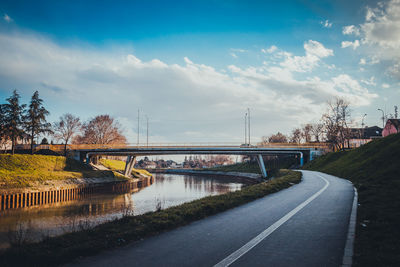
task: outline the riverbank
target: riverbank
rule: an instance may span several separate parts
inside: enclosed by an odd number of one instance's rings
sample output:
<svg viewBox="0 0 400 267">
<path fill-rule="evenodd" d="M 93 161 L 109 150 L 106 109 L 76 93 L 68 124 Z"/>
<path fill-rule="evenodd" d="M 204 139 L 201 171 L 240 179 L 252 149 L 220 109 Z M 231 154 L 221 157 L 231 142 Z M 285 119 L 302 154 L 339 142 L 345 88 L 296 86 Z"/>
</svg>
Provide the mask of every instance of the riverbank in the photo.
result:
<svg viewBox="0 0 400 267">
<path fill-rule="evenodd" d="M 264 182 L 248 186 L 241 190 L 221 195 L 207 197 L 163 210 L 144 214 L 139 216 L 127 216 L 118 220 L 100 225 L 92 229 L 64 235 L 59 237 L 47 239 L 39 243 L 33 244 L 24 244 L 20 246 L 15 246 L 0 255 L 0 264 L 10 266 L 33 264 L 44 265 L 54 265 L 61 264 L 74 259 L 78 257 L 92 255 L 101 251 L 115 247 L 121 246 L 130 242 L 137 240 L 185 225 L 192 222 L 215 214 L 251 201 L 264 196 L 281 190 L 301 181 L 301 173 L 290 171 L 281 171 L 278 178 L 268 182 Z"/>
<path fill-rule="evenodd" d="M 237 179 L 246 183 L 253 183 L 251 184 L 257 183 L 262 181 L 262 178 L 260 174 L 253 173 L 239 172 L 235 172 L 215 171 L 207 170 L 185 169 L 155 169 L 153 170 L 149 170 L 147 171 L 156 173 L 173 174 L 177 174 L 186 175 L 184 174 L 193 175 L 197 175 L 224 176 L 233 178 L 237 178 Z"/>
<path fill-rule="evenodd" d="M 305 166 L 305 169 L 320 171 L 350 180 L 358 190 L 358 209 L 353 261 L 353 266 L 400 266 L 400 233 L 399 229 L 400 221 L 399 209 L 400 205 L 400 159 L 399 155 L 400 151 L 400 134 L 397 134 L 373 141 L 358 148 L 353 150 L 330 153 L 326 155 L 316 159 Z"/>
<path fill-rule="evenodd" d="M 129 179 L 117 172 L 110 170 L 94 170 L 89 166 L 72 159 L 61 156 L 33 155 L 18 155 L 0 154 L 0 193 L 18 193 L 41 190 L 42 191 L 72 187 L 77 187 L 92 184 L 99 184 L 126 181 Z"/>
</svg>

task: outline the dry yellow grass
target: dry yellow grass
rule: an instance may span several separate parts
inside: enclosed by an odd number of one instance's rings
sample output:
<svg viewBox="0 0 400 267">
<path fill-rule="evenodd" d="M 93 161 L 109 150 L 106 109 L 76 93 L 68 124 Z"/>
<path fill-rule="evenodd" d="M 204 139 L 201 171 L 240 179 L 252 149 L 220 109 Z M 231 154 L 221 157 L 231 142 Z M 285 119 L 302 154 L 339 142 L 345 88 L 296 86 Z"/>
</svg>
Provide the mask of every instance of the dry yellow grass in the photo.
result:
<svg viewBox="0 0 400 267">
<path fill-rule="evenodd" d="M 73 178 L 111 177 L 116 177 L 112 171 L 99 171 L 93 170 L 87 166 L 75 160 L 60 156 L 34 155 L 14 155 L 4 154 L 0 156 L 0 188 L 13 188 L 28 187 L 34 183 L 42 183 L 51 180 L 61 180 Z"/>
</svg>

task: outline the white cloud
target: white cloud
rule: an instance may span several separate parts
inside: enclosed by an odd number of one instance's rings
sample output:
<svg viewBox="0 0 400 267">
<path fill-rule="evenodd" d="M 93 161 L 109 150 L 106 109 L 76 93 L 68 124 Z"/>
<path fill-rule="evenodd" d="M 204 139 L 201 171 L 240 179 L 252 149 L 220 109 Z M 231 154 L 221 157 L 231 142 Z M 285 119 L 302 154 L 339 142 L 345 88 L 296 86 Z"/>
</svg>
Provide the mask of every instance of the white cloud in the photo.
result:
<svg viewBox="0 0 400 267">
<path fill-rule="evenodd" d="M 267 49 L 261 49 L 261 52 L 266 53 L 272 53 L 276 51 L 277 51 L 278 48 L 274 45 L 271 46 Z"/>
<path fill-rule="evenodd" d="M 231 56 L 235 58 L 239 58 L 238 57 L 235 53 L 231 52 L 233 53 L 230 53 Z"/>
<path fill-rule="evenodd" d="M 6 21 L 8 23 L 12 22 L 13 20 L 8 14 L 4 14 L 3 18 L 5 22 Z"/>
<path fill-rule="evenodd" d="M 244 49 L 231 48 L 230 50 L 233 52 L 237 52 L 244 53 L 249 51 Z"/>
<path fill-rule="evenodd" d="M 313 68 L 317 66 L 321 59 L 329 56 L 333 56 L 333 50 L 325 48 L 322 44 L 318 42 L 313 40 L 308 40 L 310 41 L 304 43 L 305 56 L 294 56 L 291 54 L 286 52 L 282 52 L 282 55 L 284 55 L 285 59 L 284 61 L 280 63 L 281 66 L 291 71 L 302 72 L 310 72 Z"/>
<path fill-rule="evenodd" d="M 392 0 L 380 5 L 383 7 L 374 9 L 369 8 L 367 9 L 366 22 L 361 25 L 361 28 L 363 32 L 365 42 L 371 44 L 377 44 L 380 46 L 388 48 L 400 48 L 400 0 Z"/>
<path fill-rule="evenodd" d="M 358 47 L 360 46 L 359 40 L 355 40 L 354 42 L 348 41 L 342 41 L 341 46 L 343 48 L 351 47 L 354 50 Z"/>
<path fill-rule="evenodd" d="M 390 85 L 386 83 L 384 83 L 383 82 L 382 87 L 386 89 L 391 87 L 390 86 Z"/>
<path fill-rule="evenodd" d="M 322 44 L 316 41 L 310 40 L 308 42 L 304 44 L 304 49 L 305 49 L 307 54 L 314 55 L 320 58 L 328 57 L 329 56 L 333 56 L 333 50 L 325 48 Z"/>
<path fill-rule="evenodd" d="M 373 75 L 371 78 L 367 80 L 363 79 L 361 79 L 361 82 L 367 85 L 374 86 L 376 86 L 375 78 Z"/>
<path fill-rule="evenodd" d="M 400 80 L 400 76 L 397 65 L 400 65 L 400 55 L 399 51 L 400 47 L 400 0 L 389 0 L 387 1 L 378 2 L 375 8 L 367 7 L 366 10 L 365 21 L 357 26 L 351 25 L 343 28 L 343 34 L 353 34 L 359 36 L 360 40 L 359 43 L 346 41 L 342 42 L 342 47 L 351 47 L 355 49 L 362 44 L 363 48 L 362 53 L 366 54 L 360 62 L 361 65 L 372 65 L 381 63 L 380 67 L 385 69 L 381 72 Z"/>
<path fill-rule="evenodd" d="M 349 35 L 353 34 L 357 36 L 361 35 L 360 34 L 360 29 L 353 25 L 350 25 L 348 26 L 343 27 L 342 33 L 345 35 Z"/>
<path fill-rule="evenodd" d="M 324 26 L 323 27 L 327 28 L 331 28 L 333 24 L 332 22 L 329 22 L 329 20 L 327 20 L 319 22 L 322 23 L 320 24 Z"/>
<path fill-rule="evenodd" d="M 304 44 L 305 56 L 297 57 L 283 51 L 282 63 L 275 66 L 262 65 L 249 67 L 245 69 L 232 65 L 228 67 L 228 71 L 219 71 L 208 65 L 195 63 L 185 56 L 182 64 L 167 64 L 158 59 L 143 61 L 134 54 L 126 53 L 126 46 L 121 49 L 100 50 L 92 47 L 86 48 L 60 46 L 48 39 L 37 35 L 8 35 L 0 32 L 0 77 L 0 89 L 3 94 L 8 94 L 16 87 L 24 97 L 29 97 L 34 90 L 38 90 L 52 114 L 52 119 L 57 119 L 62 113 L 71 112 L 80 115 L 84 119 L 102 113 L 108 113 L 118 118 L 124 126 L 131 142 L 135 142 L 136 109 L 140 107 L 150 118 L 152 142 L 161 141 L 177 142 L 216 141 L 242 141 L 242 121 L 243 111 L 250 106 L 254 115 L 253 133 L 256 138 L 277 130 L 288 131 L 296 125 L 318 119 L 325 106 L 325 101 L 335 96 L 343 96 L 349 98 L 356 106 L 367 105 L 376 97 L 349 75 L 337 75 L 332 78 L 323 79 L 316 77 L 297 79 L 293 77 L 292 72 L 316 67 L 322 58 L 333 55 L 333 51 L 314 41 L 309 41 Z M 296 65 L 289 65 L 292 60 Z M 187 135 L 192 132 L 197 135 Z"/>
</svg>

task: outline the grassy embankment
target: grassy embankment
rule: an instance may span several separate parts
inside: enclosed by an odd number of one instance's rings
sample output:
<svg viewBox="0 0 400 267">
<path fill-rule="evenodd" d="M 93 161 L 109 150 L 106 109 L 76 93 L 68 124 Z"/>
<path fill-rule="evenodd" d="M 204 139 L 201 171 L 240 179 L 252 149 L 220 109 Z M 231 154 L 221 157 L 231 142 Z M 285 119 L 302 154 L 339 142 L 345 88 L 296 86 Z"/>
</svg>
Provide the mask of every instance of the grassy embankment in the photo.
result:
<svg viewBox="0 0 400 267">
<path fill-rule="evenodd" d="M 243 163 L 237 163 L 232 165 L 220 166 L 211 168 L 195 169 L 197 170 L 212 171 L 231 172 L 243 172 L 260 174 L 260 169 L 257 163 L 255 162 L 247 162 Z"/>
<path fill-rule="evenodd" d="M 123 176 L 113 172 L 114 171 L 103 171 L 93 170 L 89 167 L 77 161 L 61 156 L 29 155 L 25 155 L 15 154 L 17 155 L 2 154 L 0 157 L 0 189 L 29 187 L 33 185 L 44 184 L 48 181 L 55 180 L 61 180 L 78 178 L 109 177 L 123 178 Z"/>
<path fill-rule="evenodd" d="M 106 159 L 102 158 L 101 160 L 100 158 L 100 163 L 111 170 L 118 171 L 123 171 L 125 168 L 125 161 L 115 160 L 110 159 Z M 137 169 L 133 168 L 132 171 L 132 175 L 136 177 L 140 177 L 140 175 L 151 176 L 152 176 L 152 174 L 145 170 L 141 169 Z"/>
<path fill-rule="evenodd" d="M 348 179 L 353 182 L 358 190 L 359 196 L 359 203 L 357 221 L 357 226 L 355 243 L 354 266 L 400 266 L 400 134 L 396 135 L 391 135 L 385 138 L 371 142 L 359 148 L 350 151 L 330 153 L 313 161 L 304 167 L 307 169 L 320 171 Z"/>
<path fill-rule="evenodd" d="M 31 265 L 35 264 L 43 266 L 61 264 L 79 257 L 91 255 L 110 248 L 121 246 L 128 242 L 136 240 L 184 225 L 189 223 L 249 202 L 288 187 L 301 181 L 301 173 L 285 170 L 280 172 L 280 177 L 269 182 L 265 182 L 245 187 L 241 190 L 217 196 L 210 196 L 174 207 L 159 211 L 153 212 L 138 216 L 128 216 L 118 220 L 100 225 L 90 230 L 67 234 L 59 237 L 51 238 L 35 244 L 26 244 L 19 247 L 13 247 L 0 256 L 0 266 L 19 265 Z"/>
<path fill-rule="evenodd" d="M 261 174 L 260 169 L 260 168 L 257 162 L 245 162 L 243 163 L 238 163 L 230 165 L 214 167 L 213 168 L 195 169 L 198 170 L 211 171 L 232 172 L 237 172 L 252 173 Z M 280 164 L 280 166 L 272 162 L 274 164 L 271 164 L 271 161 L 265 161 L 264 159 L 264 164 L 265 164 L 268 177 L 270 177 L 274 176 L 279 173 L 279 169 L 284 169 L 290 167 L 290 165 L 288 164 Z M 274 166 L 271 169 L 270 166 Z"/>
</svg>

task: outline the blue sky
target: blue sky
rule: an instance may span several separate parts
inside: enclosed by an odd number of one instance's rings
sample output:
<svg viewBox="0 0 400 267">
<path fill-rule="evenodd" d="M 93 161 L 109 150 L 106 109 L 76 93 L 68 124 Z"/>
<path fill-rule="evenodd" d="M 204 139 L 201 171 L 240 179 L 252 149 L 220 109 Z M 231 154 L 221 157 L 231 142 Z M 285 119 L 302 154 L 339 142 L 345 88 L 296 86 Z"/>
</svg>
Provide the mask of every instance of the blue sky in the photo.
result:
<svg viewBox="0 0 400 267">
<path fill-rule="evenodd" d="M 326 106 L 325 102 L 336 96 L 347 97 L 352 104 L 354 125 L 360 124 L 362 114 L 367 113 L 366 121 L 368 125 L 380 125 L 378 108 L 386 108 L 388 113 L 393 113 L 393 105 L 400 105 L 400 52 L 400 27 L 400 0 L 381 1 L 135 1 L 4 1 L 0 1 L 0 57 L 0 98 L 5 99 L 14 88 L 18 89 L 26 102 L 34 90 L 39 90 L 51 113 L 51 121 L 66 112 L 74 113 L 84 120 L 101 113 L 108 113 L 116 117 L 123 125 L 130 142 L 136 142 L 136 109 L 151 117 L 151 140 L 157 142 L 177 142 L 218 141 L 239 142 L 242 138 L 242 119 L 246 107 L 250 107 L 254 116 L 253 141 L 277 131 L 288 133 L 294 128 L 308 122 L 317 122 Z"/>
</svg>

